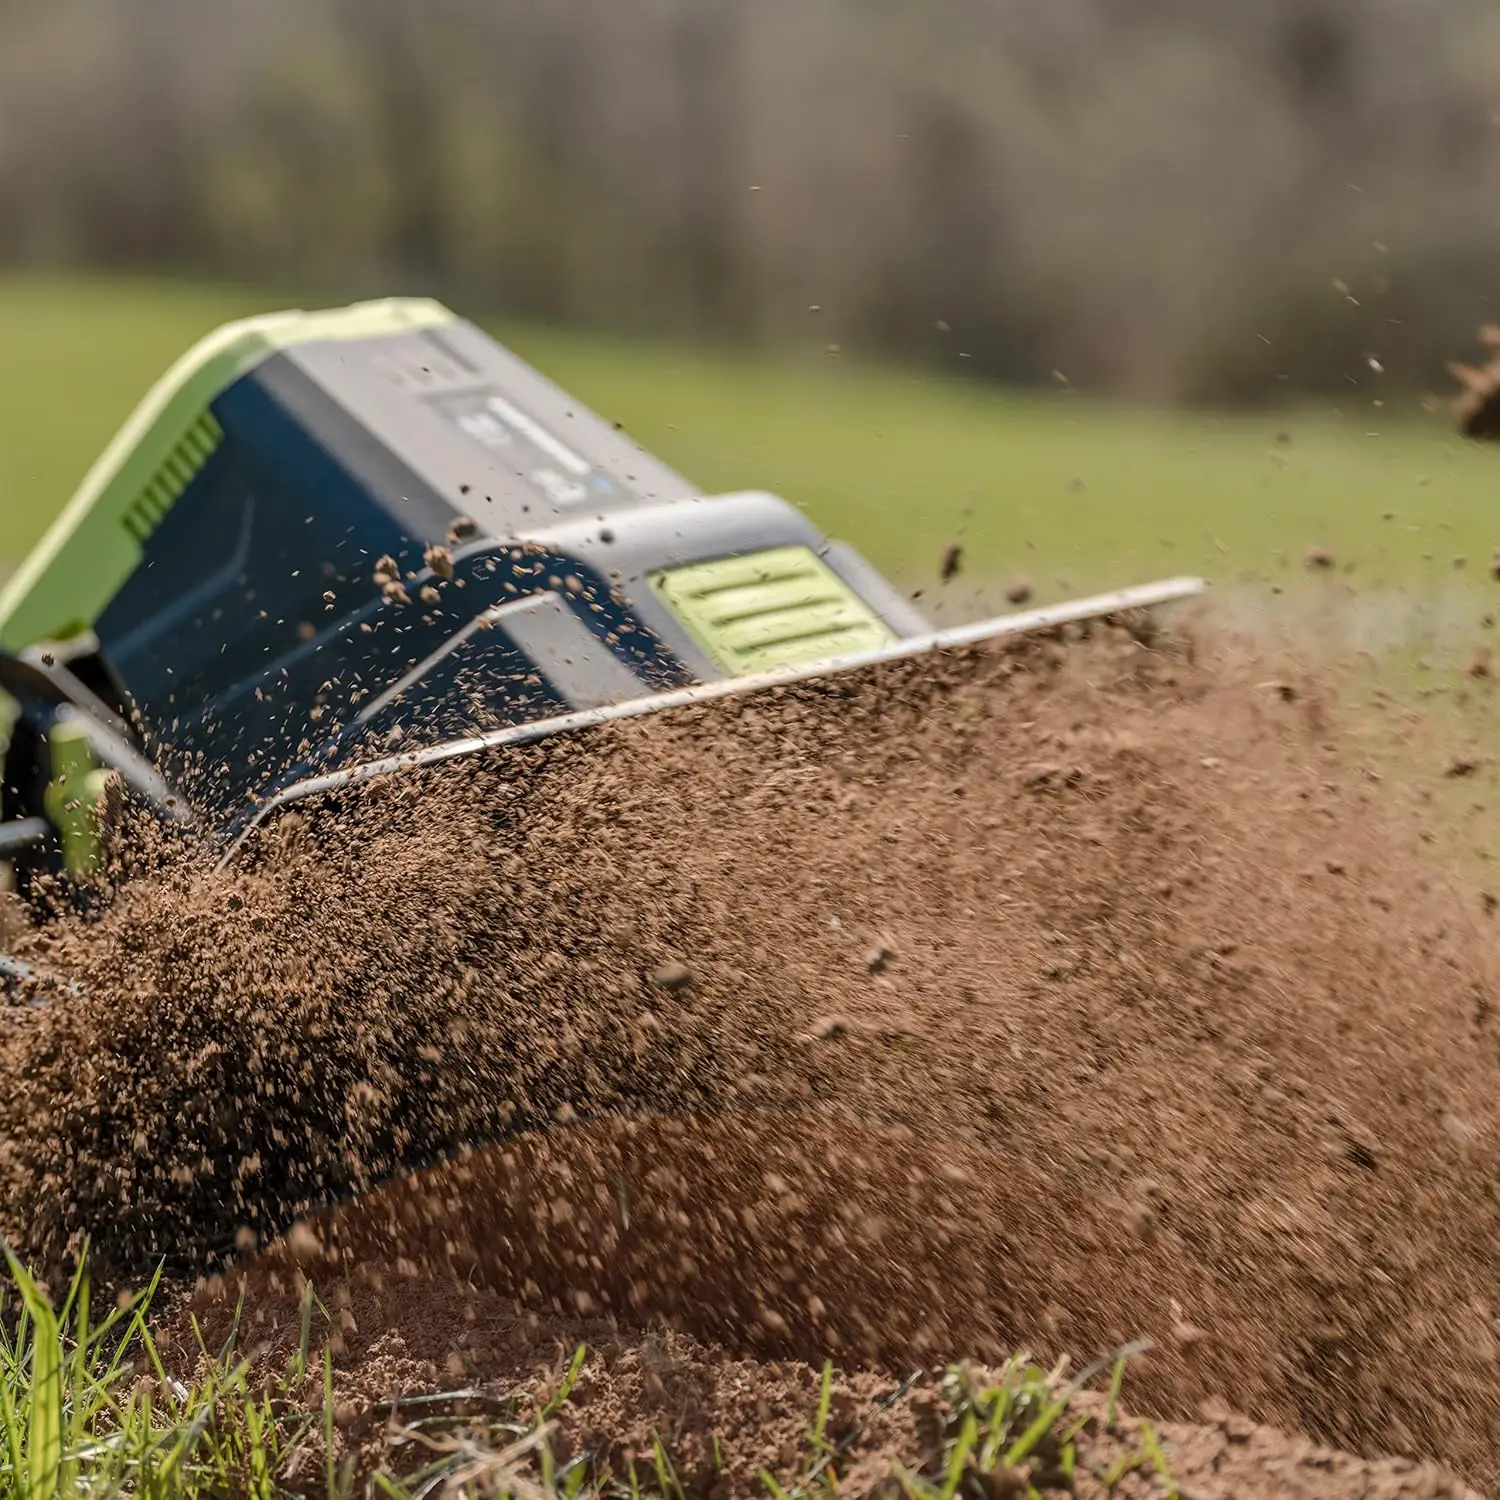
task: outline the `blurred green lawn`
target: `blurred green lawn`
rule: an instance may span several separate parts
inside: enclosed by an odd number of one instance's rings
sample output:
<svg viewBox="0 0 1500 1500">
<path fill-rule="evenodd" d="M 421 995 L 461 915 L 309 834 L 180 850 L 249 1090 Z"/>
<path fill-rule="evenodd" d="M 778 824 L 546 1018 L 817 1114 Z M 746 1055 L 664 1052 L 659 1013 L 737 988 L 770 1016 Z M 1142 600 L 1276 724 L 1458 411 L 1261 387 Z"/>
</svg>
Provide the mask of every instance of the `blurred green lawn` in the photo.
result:
<svg viewBox="0 0 1500 1500">
<path fill-rule="evenodd" d="M 800 504 L 829 531 L 857 544 L 943 623 L 1001 609 L 997 585 L 1023 572 L 1041 599 L 1180 572 L 1203 572 L 1221 593 L 1300 630 L 1302 641 L 1353 649 L 1359 688 L 1465 710 L 1456 720 L 1445 706 L 1434 725 L 1483 746 L 1500 730 L 1496 706 L 1462 671 L 1500 594 L 1489 568 L 1500 539 L 1500 451 L 1466 443 L 1409 399 L 1378 408 L 1376 388 L 1352 389 L 1345 410 L 1219 415 L 1127 411 L 1063 392 L 1020 394 L 961 379 L 866 368 L 821 351 L 781 361 L 505 326 L 501 338 L 708 490 L 769 487 Z M 0 575 L 25 553 L 148 385 L 197 338 L 224 320 L 285 304 L 260 294 L 146 283 L 0 279 Z M 965 545 L 965 574 L 944 590 L 935 578 L 944 546 L 957 539 Z M 1329 548 L 1338 566 L 1311 576 L 1303 559 L 1310 546 Z M 1473 782 L 1450 783 L 1455 810 L 1472 813 Z M 1488 849 L 1490 819 L 1467 832 Z M 1435 753 L 1405 759 L 1429 772 Z"/>
<path fill-rule="evenodd" d="M 1354 391 L 1346 411 L 1221 416 L 1124 411 L 1063 393 L 1019 394 L 968 381 L 865 368 L 828 353 L 789 363 L 510 327 L 498 330 L 517 350 L 708 489 L 763 486 L 783 493 L 911 589 L 932 585 L 944 544 L 964 542 L 970 580 L 993 582 L 1023 571 L 1042 597 L 1181 571 L 1205 571 L 1217 584 L 1298 576 L 1307 547 L 1321 544 L 1355 569 L 1363 587 L 1439 588 L 1452 578 L 1456 556 L 1483 573 L 1500 541 L 1500 454 L 1465 445 L 1407 399 L 1401 415 L 1371 406 L 1373 391 Z M 223 320 L 280 305 L 264 295 L 168 285 L 0 279 L 0 566 L 12 565 L 39 534 L 149 383 L 196 338 Z"/>
</svg>

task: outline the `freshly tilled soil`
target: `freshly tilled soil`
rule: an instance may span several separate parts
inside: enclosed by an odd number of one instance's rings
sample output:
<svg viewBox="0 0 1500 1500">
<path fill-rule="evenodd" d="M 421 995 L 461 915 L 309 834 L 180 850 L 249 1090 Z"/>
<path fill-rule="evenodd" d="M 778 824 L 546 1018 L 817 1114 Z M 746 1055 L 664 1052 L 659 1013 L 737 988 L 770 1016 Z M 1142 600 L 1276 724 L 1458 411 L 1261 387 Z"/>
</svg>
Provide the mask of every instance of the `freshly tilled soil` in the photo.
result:
<svg viewBox="0 0 1500 1500">
<path fill-rule="evenodd" d="M 1318 692 L 1265 692 L 1264 669 L 1194 660 L 1191 645 L 1110 629 L 1081 640 L 989 648 L 660 717 L 386 783 L 278 825 L 250 865 L 217 877 L 184 868 L 138 881 L 90 930 L 66 926 L 30 946 L 88 987 L 68 1007 L 18 1015 L 0 1053 L 0 1223 L 38 1264 L 62 1267 L 86 1237 L 115 1276 L 138 1276 L 165 1253 L 184 1272 L 251 1248 L 303 1212 L 485 1139 L 511 1142 L 338 1210 L 254 1263 L 253 1275 L 288 1280 L 291 1260 L 336 1285 L 375 1287 L 394 1277 L 458 1308 L 460 1280 L 522 1316 L 659 1328 L 742 1361 L 839 1359 L 871 1373 L 1024 1347 L 1086 1361 L 1142 1334 L 1155 1346 L 1130 1374 L 1136 1408 L 1190 1420 L 1207 1398 L 1320 1443 L 1441 1461 L 1481 1485 L 1500 1477 L 1497 961 L 1480 903 L 1441 876 L 1376 785 L 1345 765 Z"/>
<path fill-rule="evenodd" d="M 672 1328 L 618 1324 L 601 1312 L 548 1314 L 470 1278 L 455 1283 L 421 1255 L 422 1233 L 389 1260 L 378 1235 L 355 1248 L 345 1223 L 341 1250 L 329 1255 L 315 1234 L 301 1232 L 242 1272 L 210 1285 L 159 1329 L 169 1364 L 190 1375 L 200 1331 L 214 1344 L 227 1336 L 243 1294 L 240 1345 L 272 1376 L 286 1369 L 302 1343 L 304 1276 L 310 1276 L 323 1302 L 334 1359 L 332 1402 L 338 1460 L 408 1472 L 431 1458 L 431 1451 L 391 1448 L 391 1434 L 433 1412 L 410 1401 L 412 1393 L 459 1393 L 443 1408 L 458 1431 L 472 1432 L 487 1412 L 464 1394 L 484 1391 L 489 1415 L 531 1418 L 560 1393 L 579 1344 L 588 1354 L 565 1404 L 556 1409 L 551 1443 L 558 1461 L 588 1454 L 596 1473 L 623 1482 L 631 1466 L 650 1476 L 659 1439 L 688 1496 L 764 1496 L 763 1469 L 788 1493 L 803 1483 L 818 1452 L 808 1441 L 821 1395 L 819 1370 L 808 1362 L 734 1353 Z M 1438 1465 L 1405 1459 L 1365 1460 L 1251 1421 L 1209 1397 L 1188 1422 L 1153 1422 L 1152 1432 L 1180 1496 L 1290 1500 L 1478 1500 L 1479 1496 Z M 953 1420 L 938 1370 L 843 1368 L 834 1375 L 825 1438 L 838 1447 L 832 1466 L 840 1494 L 889 1500 L 902 1491 L 892 1478 L 896 1465 L 940 1477 L 948 1471 L 940 1424 Z M 1163 1494 L 1143 1423 L 1093 1390 L 1075 1397 L 1056 1429 L 1076 1434 L 1077 1466 L 1067 1477 L 1044 1448 L 1019 1471 L 986 1476 L 962 1492 L 1020 1496 L 1029 1482 L 1045 1495 L 1120 1500 Z M 321 1369 L 310 1370 L 306 1396 L 315 1408 L 327 1399 Z M 966 1366 L 975 1387 L 1005 1377 L 982 1365 Z M 718 1284 L 733 1306 L 745 1306 L 731 1277 Z M 318 1467 L 319 1437 L 304 1464 Z M 401 1217 L 409 1217 L 413 1198 L 402 1198 Z"/>
</svg>

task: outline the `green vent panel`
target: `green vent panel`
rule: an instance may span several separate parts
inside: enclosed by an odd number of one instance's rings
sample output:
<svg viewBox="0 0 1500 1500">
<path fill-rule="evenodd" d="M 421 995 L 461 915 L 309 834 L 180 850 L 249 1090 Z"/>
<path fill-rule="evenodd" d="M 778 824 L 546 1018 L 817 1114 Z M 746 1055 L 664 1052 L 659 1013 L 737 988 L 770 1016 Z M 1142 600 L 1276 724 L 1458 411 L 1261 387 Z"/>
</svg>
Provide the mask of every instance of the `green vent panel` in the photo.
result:
<svg viewBox="0 0 1500 1500">
<path fill-rule="evenodd" d="M 150 390 L 97 461 L 35 550 L 0 588 L 0 647 L 13 651 L 66 636 L 95 621 L 141 562 L 141 547 L 223 437 L 208 411 L 219 395 L 278 352 L 324 340 L 357 341 L 452 324 L 454 316 L 435 302 L 395 299 L 327 311 L 276 313 L 224 325 L 186 352 Z"/>
<path fill-rule="evenodd" d="M 654 575 L 651 581 L 658 593 L 709 654 L 728 674 L 738 676 L 781 667 L 806 665 L 888 644 L 896 638 L 880 619 L 810 548 L 794 546 L 682 567 Z"/>
<path fill-rule="evenodd" d="M 122 521 L 126 530 L 137 543 L 143 544 L 156 529 L 209 459 L 222 439 L 222 430 L 212 413 L 206 411 L 188 430 L 167 456 L 135 502 L 125 511 Z"/>
</svg>

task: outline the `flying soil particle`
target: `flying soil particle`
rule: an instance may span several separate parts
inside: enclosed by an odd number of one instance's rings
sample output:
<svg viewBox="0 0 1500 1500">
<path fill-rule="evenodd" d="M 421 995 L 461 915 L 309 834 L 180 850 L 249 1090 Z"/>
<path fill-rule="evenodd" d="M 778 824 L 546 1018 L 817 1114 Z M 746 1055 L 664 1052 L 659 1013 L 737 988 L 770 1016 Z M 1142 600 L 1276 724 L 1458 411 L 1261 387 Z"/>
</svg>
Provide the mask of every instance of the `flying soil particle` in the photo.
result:
<svg viewBox="0 0 1500 1500">
<path fill-rule="evenodd" d="M 686 965 L 676 961 L 663 964 L 654 970 L 651 976 L 651 983 L 661 989 L 671 992 L 676 992 L 684 989 L 692 982 L 692 972 Z"/>
</svg>

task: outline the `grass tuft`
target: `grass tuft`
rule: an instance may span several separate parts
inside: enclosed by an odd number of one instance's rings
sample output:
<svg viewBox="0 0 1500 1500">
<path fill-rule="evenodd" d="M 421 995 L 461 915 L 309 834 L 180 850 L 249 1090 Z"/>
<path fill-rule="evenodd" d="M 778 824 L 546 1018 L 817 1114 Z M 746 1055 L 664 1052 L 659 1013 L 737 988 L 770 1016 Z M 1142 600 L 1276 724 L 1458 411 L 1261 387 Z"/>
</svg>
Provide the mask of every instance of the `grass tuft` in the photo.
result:
<svg viewBox="0 0 1500 1500">
<path fill-rule="evenodd" d="M 272 1394 L 256 1395 L 248 1383 L 248 1366 L 229 1351 L 206 1361 L 204 1378 L 192 1390 L 168 1375 L 152 1338 L 148 1318 L 160 1279 L 137 1298 L 120 1304 L 101 1321 L 94 1322 L 86 1266 L 76 1272 L 60 1310 L 7 1247 L 5 1255 L 11 1286 L 7 1316 L 0 1323 L 0 1494 L 28 1500 L 127 1495 L 153 1500 L 202 1495 L 282 1495 L 275 1478 L 289 1434 L 299 1426 Z"/>
<path fill-rule="evenodd" d="M 559 1432 L 590 1353 L 580 1344 L 556 1388 L 501 1393 L 478 1388 L 401 1396 L 388 1403 L 384 1442 L 375 1450 L 349 1451 L 338 1430 L 332 1346 L 321 1335 L 329 1317 L 310 1286 L 304 1294 L 299 1344 L 278 1378 L 268 1381 L 235 1351 L 244 1309 L 238 1307 L 223 1347 L 211 1352 L 196 1323 L 197 1372 L 189 1385 L 170 1374 L 152 1336 L 150 1316 L 161 1279 L 95 1322 L 86 1267 L 79 1266 L 60 1308 L 7 1248 L 8 1286 L 0 1319 L 0 1496 L 23 1500 L 140 1499 L 375 1500 L 468 1496 L 511 1500 L 695 1500 L 700 1494 L 742 1492 L 751 1479 L 732 1480 L 717 1441 L 709 1469 L 686 1476 L 667 1443 L 655 1436 L 646 1459 L 614 1474 L 603 1456 L 572 1449 Z M 1112 1365 L 1109 1426 L 1132 1345 L 1070 1380 L 1019 1355 L 996 1373 L 956 1365 L 937 1375 L 915 1372 L 862 1414 L 851 1411 L 826 1363 L 800 1452 L 790 1474 L 759 1470 L 758 1489 L 770 1500 L 807 1500 L 838 1495 L 849 1470 L 879 1454 L 876 1426 L 905 1403 L 916 1435 L 880 1490 L 892 1500 L 986 1500 L 1070 1486 L 1080 1464 L 1079 1443 L 1096 1419 L 1073 1412 L 1074 1400 L 1087 1382 Z M 1130 1472 L 1154 1470 L 1167 1494 L 1176 1493 L 1164 1451 L 1154 1432 L 1141 1424 L 1139 1450 L 1096 1476 L 1112 1486 Z"/>
</svg>

